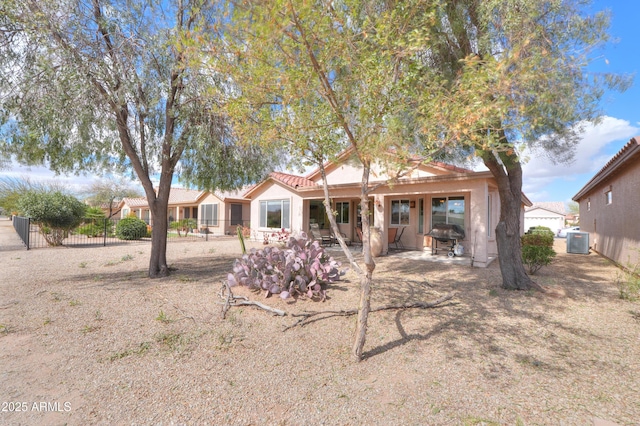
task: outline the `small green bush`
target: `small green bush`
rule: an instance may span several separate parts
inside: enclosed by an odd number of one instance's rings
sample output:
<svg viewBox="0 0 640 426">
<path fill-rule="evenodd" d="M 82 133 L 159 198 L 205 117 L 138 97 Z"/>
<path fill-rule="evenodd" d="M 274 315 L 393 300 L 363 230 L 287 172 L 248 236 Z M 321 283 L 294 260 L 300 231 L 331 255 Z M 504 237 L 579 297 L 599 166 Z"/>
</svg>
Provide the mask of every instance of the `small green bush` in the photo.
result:
<svg viewBox="0 0 640 426">
<path fill-rule="evenodd" d="M 77 229 L 77 233 L 88 236 L 89 237 L 96 237 L 103 234 L 104 230 L 104 227 L 99 225 L 95 223 L 88 223 L 86 224 L 81 226 Z"/>
<path fill-rule="evenodd" d="M 528 266 L 529 274 L 533 275 L 543 266 L 548 266 L 556 255 L 556 253 L 552 247 L 536 245 L 522 245 L 522 253 L 523 263 Z"/>
<path fill-rule="evenodd" d="M 543 231 L 538 232 L 536 229 L 533 233 L 523 235 L 521 241 L 523 246 L 538 246 L 553 247 L 554 239 L 554 235 L 550 230 L 549 232 Z"/>
<path fill-rule="evenodd" d="M 127 217 L 119 221 L 116 226 L 116 235 L 119 239 L 126 240 L 137 240 L 142 238 L 146 236 L 147 232 L 147 224 L 143 220 L 133 217 Z"/>
<path fill-rule="evenodd" d="M 557 253 L 553 250 L 554 234 L 548 227 L 537 227 L 529 233 L 523 235 L 521 239 L 522 247 L 522 256 L 523 262 L 528 268 L 529 274 L 533 275 L 543 266 L 549 265 Z"/>
<path fill-rule="evenodd" d="M 49 245 L 54 246 L 60 246 L 70 231 L 81 223 L 86 211 L 86 206 L 73 196 L 58 191 L 50 192 L 32 190 L 23 194 L 18 201 L 18 208 L 24 215 L 30 217 L 33 221 L 39 225 L 41 233 Z"/>
</svg>

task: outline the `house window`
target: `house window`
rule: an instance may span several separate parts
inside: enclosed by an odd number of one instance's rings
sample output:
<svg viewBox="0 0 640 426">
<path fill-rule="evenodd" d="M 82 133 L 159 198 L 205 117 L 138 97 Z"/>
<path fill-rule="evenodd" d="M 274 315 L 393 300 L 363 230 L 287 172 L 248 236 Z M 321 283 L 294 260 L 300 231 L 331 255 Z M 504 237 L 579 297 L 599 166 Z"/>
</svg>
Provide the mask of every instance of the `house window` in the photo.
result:
<svg viewBox="0 0 640 426">
<path fill-rule="evenodd" d="M 218 204 L 202 204 L 200 207 L 200 223 L 209 226 L 218 226 Z"/>
<path fill-rule="evenodd" d="M 588 199 L 587 202 L 587 211 L 590 211 L 591 210 L 591 206 L 590 199 Z"/>
<path fill-rule="evenodd" d="M 612 190 L 607 190 L 609 191 L 605 192 L 606 204 L 608 205 L 612 204 Z"/>
<path fill-rule="evenodd" d="M 336 205 L 336 219 L 337 223 L 342 224 L 348 224 L 349 222 L 349 207 L 350 203 L 348 202 L 337 202 Z"/>
<path fill-rule="evenodd" d="M 409 220 L 410 204 L 409 200 L 391 200 L 391 225 L 409 225 Z"/>
<path fill-rule="evenodd" d="M 418 233 L 423 235 L 424 231 L 424 198 L 423 200 L 422 198 L 418 200 Z"/>
<path fill-rule="evenodd" d="M 463 196 L 458 196 L 454 197 L 444 197 L 432 198 L 432 227 L 437 224 L 455 224 L 464 228 L 465 206 L 465 201 Z"/>
<path fill-rule="evenodd" d="M 265 228 L 290 229 L 290 200 L 269 200 L 269 201 L 260 201 L 260 227 Z"/>
</svg>

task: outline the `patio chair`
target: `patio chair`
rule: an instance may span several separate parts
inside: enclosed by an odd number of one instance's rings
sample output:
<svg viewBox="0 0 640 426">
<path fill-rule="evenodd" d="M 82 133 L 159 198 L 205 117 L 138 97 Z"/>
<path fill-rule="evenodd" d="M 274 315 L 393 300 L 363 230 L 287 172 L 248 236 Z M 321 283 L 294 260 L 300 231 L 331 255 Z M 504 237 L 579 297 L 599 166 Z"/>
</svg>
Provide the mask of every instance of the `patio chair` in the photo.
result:
<svg viewBox="0 0 640 426">
<path fill-rule="evenodd" d="M 319 226 L 317 223 L 314 223 L 310 224 L 310 232 L 314 240 L 320 241 L 322 246 L 329 245 L 327 246 L 332 246 L 334 242 L 333 237 L 329 235 L 323 235 L 320 230 Z"/>
<path fill-rule="evenodd" d="M 399 232 L 397 232 L 399 228 L 391 228 L 389 229 L 395 229 L 396 232 L 395 232 L 392 240 L 391 236 L 390 232 L 389 239 L 389 245 L 393 244 L 394 245 L 396 249 L 405 249 L 401 240 L 402 235 L 405 229 L 405 227 L 401 227 Z"/>
<path fill-rule="evenodd" d="M 388 236 L 387 240 L 389 248 L 392 244 L 394 244 L 395 239 L 397 234 L 398 228 L 388 228 L 387 234 Z"/>
</svg>

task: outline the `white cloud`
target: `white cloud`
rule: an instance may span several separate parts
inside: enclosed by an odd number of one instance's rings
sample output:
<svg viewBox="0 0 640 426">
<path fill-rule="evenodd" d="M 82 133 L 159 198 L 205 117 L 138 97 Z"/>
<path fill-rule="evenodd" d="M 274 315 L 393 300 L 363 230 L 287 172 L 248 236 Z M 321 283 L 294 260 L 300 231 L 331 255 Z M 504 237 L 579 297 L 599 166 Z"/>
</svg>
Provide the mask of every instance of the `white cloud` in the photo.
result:
<svg viewBox="0 0 640 426">
<path fill-rule="evenodd" d="M 68 174 L 57 175 L 45 166 L 23 166 L 13 161 L 7 169 L 0 170 L 0 177 L 7 177 L 17 179 L 27 179 L 33 182 L 48 184 L 61 184 L 72 193 L 77 195 L 81 195 L 90 189 L 93 184 L 98 182 L 102 182 L 107 178 L 94 174 L 85 173 L 80 175 Z M 132 182 L 133 187 L 137 182 Z M 115 176 L 116 180 L 121 176 Z"/>
<path fill-rule="evenodd" d="M 558 191 L 548 191 L 550 186 L 564 185 L 581 187 L 585 175 L 591 176 L 601 169 L 612 156 L 632 137 L 640 133 L 640 128 L 632 126 L 628 121 L 611 117 L 605 116 L 599 124 L 595 125 L 591 123 L 586 124 L 580 141 L 576 148 L 573 162 L 569 164 L 555 164 L 543 154 L 531 152 L 529 161 L 523 165 L 523 191 L 533 200 L 542 200 L 552 192 Z"/>
<path fill-rule="evenodd" d="M 597 172 L 614 155 L 604 151 L 611 144 L 618 142 L 621 146 L 638 133 L 640 129 L 631 125 L 628 121 L 611 117 L 605 116 L 600 124 L 595 125 L 591 123 L 586 124 L 580 141 L 576 148 L 573 162 L 569 164 L 555 164 L 542 153 L 530 153 L 530 161 L 523 165 L 523 171 L 528 178 L 539 179 L 544 182 L 550 179 L 565 177 L 571 179 L 577 174 Z"/>
</svg>

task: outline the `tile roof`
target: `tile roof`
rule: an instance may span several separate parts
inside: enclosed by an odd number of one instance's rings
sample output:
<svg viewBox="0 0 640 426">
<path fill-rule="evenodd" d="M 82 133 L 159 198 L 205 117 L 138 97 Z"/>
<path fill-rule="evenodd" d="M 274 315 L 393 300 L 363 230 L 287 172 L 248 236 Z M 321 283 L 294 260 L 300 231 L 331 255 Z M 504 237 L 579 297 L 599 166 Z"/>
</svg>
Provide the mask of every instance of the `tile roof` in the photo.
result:
<svg viewBox="0 0 640 426">
<path fill-rule="evenodd" d="M 170 191 L 169 200 L 169 204 L 194 203 L 198 202 L 197 201 L 204 192 L 200 190 L 194 190 L 182 188 L 176 188 L 172 187 Z"/>
<path fill-rule="evenodd" d="M 553 212 L 561 214 L 566 214 L 565 205 L 563 202 L 557 201 L 555 202 L 534 202 L 532 206 L 525 209 L 527 211 L 534 210 L 532 209 L 541 208 Z"/>
<path fill-rule="evenodd" d="M 126 197 L 122 199 L 123 204 L 124 203 L 130 207 L 148 207 L 148 203 L 146 199 L 146 198 L 141 197 L 137 198 L 132 198 Z"/>
<path fill-rule="evenodd" d="M 286 185 L 294 188 L 307 187 L 316 187 L 317 185 L 316 183 L 305 177 L 298 176 L 280 172 L 272 172 L 268 176 Z"/>
</svg>

